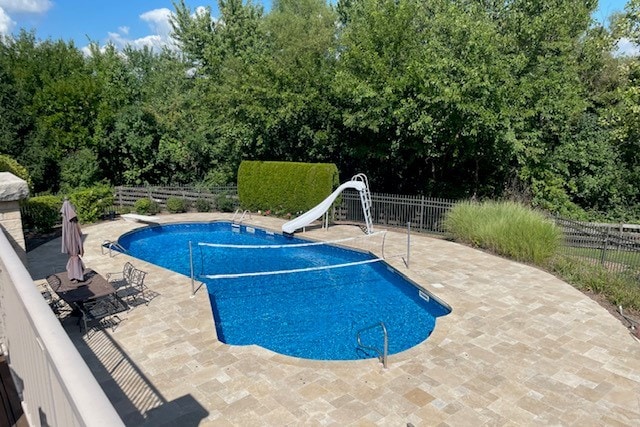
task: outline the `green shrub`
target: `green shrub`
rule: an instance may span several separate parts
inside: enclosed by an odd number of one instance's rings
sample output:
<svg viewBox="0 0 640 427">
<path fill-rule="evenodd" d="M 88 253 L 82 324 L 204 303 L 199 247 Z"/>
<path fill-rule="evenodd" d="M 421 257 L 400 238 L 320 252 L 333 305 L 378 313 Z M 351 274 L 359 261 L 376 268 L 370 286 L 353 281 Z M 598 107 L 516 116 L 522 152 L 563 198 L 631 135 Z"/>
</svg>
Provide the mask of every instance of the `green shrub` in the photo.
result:
<svg viewBox="0 0 640 427">
<path fill-rule="evenodd" d="M 121 206 L 117 208 L 117 214 L 123 215 L 124 214 L 128 214 L 132 212 L 134 212 L 134 208 L 130 206 Z"/>
<path fill-rule="evenodd" d="M 146 215 L 153 215 L 157 214 L 160 210 L 159 204 L 153 200 L 147 198 L 143 198 L 136 201 L 134 205 L 134 209 L 137 214 Z"/>
<path fill-rule="evenodd" d="M 635 310 L 640 310 L 640 288 L 638 284 L 638 271 L 626 273 L 612 272 L 596 262 L 571 256 L 555 256 L 550 261 L 549 265 L 552 271 L 565 281 L 584 291 L 585 290 L 604 295 L 612 304 Z"/>
<path fill-rule="evenodd" d="M 0 154 L 0 172 L 9 172 L 18 177 L 26 181 L 30 189 L 32 188 L 32 184 L 30 176 L 28 170 L 11 157 L 7 155 Z"/>
<path fill-rule="evenodd" d="M 76 190 L 69 194 L 69 199 L 75 207 L 78 218 L 81 223 L 87 223 L 96 222 L 106 210 L 112 207 L 114 202 L 113 189 L 106 185 L 97 185 L 89 188 Z"/>
<path fill-rule="evenodd" d="M 249 209 L 253 211 L 271 209 L 289 212 L 305 211 L 315 206 L 325 198 L 339 185 L 338 170 L 334 164 L 283 162 L 242 161 L 238 171 L 238 193 L 242 209 Z"/>
<path fill-rule="evenodd" d="M 166 206 L 167 210 L 171 213 L 181 213 L 186 212 L 188 204 L 186 200 L 180 198 L 174 197 L 169 197 L 166 202 Z"/>
<path fill-rule="evenodd" d="M 486 202 L 482 203 L 462 202 L 455 205 L 448 213 L 445 220 L 445 226 L 456 240 L 495 252 L 518 261 L 529 262 L 542 265 L 556 252 L 561 240 L 561 232 L 555 225 L 542 214 L 517 203 L 511 202 Z"/>
<path fill-rule="evenodd" d="M 208 200 L 204 199 L 197 199 L 195 202 L 195 206 L 197 211 L 200 212 L 209 212 L 211 209 L 211 204 Z"/>
<path fill-rule="evenodd" d="M 236 209 L 236 204 L 234 200 L 231 196 L 226 193 L 221 193 L 215 197 L 216 203 L 216 207 L 218 211 L 223 212 L 232 212 Z"/>
<path fill-rule="evenodd" d="M 62 198 L 58 196 L 47 195 L 28 198 L 23 203 L 23 210 L 22 220 L 25 229 L 38 231 L 46 233 L 52 231 L 55 226 L 61 222 L 61 215 L 60 211 L 62 204 Z"/>
</svg>

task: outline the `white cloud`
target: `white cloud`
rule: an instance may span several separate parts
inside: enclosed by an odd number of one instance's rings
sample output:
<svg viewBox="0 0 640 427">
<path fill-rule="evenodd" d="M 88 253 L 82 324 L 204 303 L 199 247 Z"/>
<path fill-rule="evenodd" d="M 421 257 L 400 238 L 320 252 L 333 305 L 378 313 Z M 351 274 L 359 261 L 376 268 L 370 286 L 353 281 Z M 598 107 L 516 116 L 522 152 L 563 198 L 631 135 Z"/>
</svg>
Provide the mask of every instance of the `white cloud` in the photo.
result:
<svg viewBox="0 0 640 427">
<path fill-rule="evenodd" d="M 127 46 L 130 46 L 135 49 L 140 49 L 146 46 L 154 49 L 155 50 L 160 50 L 165 47 L 173 48 L 173 43 L 171 40 L 156 34 L 157 35 L 150 35 L 135 39 L 130 39 L 118 33 L 109 32 L 107 38 L 109 43 L 113 44 L 116 48 L 121 49 Z"/>
<path fill-rule="evenodd" d="M 172 30 L 170 22 L 170 18 L 172 13 L 169 9 L 165 8 L 160 8 L 162 9 L 157 9 L 146 12 L 140 15 L 140 18 L 144 21 L 148 23 L 152 31 L 156 34 L 164 37 L 168 37 Z"/>
<path fill-rule="evenodd" d="M 172 49 L 178 49 L 170 35 L 172 31 L 170 20 L 172 13 L 169 9 L 165 8 L 151 10 L 144 13 L 139 16 L 141 20 L 147 23 L 150 29 L 152 34 L 140 38 L 134 39 L 129 38 L 129 27 L 119 27 L 118 32 L 108 32 L 107 41 L 115 46 L 120 50 L 128 45 L 138 50 L 146 46 L 159 51 L 165 47 Z"/>
<path fill-rule="evenodd" d="M 640 45 L 636 44 L 627 38 L 621 38 L 617 44 L 616 54 L 623 56 L 636 56 L 640 55 Z"/>
<path fill-rule="evenodd" d="M 11 18 L 4 10 L 1 6 L 0 8 L 0 36 L 7 35 L 9 35 L 16 24 Z"/>
<path fill-rule="evenodd" d="M 49 0 L 0 0 L 0 7 L 6 11 L 12 13 L 43 13 L 49 10 L 54 4 Z"/>
</svg>

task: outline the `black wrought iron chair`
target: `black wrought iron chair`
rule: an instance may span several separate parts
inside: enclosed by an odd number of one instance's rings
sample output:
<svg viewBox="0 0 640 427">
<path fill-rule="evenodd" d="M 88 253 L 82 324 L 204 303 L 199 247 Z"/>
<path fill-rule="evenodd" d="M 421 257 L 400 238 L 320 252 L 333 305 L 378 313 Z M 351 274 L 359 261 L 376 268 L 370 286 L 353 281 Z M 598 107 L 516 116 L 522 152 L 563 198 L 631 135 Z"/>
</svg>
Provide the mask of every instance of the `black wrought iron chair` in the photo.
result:
<svg viewBox="0 0 640 427">
<path fill-rule="evenodd" d="M 130 306 L 135 305 L 139 302 L 139 297 L 147 306 L 149 302 L 145 295 L 145 291 L 147 288 L 144 282 L 147 273 L 134 267 L 130 262 L 125 262 L 122 273 L 111 273 L 107 275 L 107 279 L 116 290 L 117 297 L 128 302 Z"/>
<path fill-rule="evenodd" d="M 87 301 L 76 304 L 81 314 L 80 322 L 80 331 L 89 334 L 90 329 L 99 329 L 110 326 L 113 332 L 121 320 L 117 313 L 121 312 L 127 309 L 126 305 L 111 296 L 104 297 L 94 300 Z"/>
</svg>

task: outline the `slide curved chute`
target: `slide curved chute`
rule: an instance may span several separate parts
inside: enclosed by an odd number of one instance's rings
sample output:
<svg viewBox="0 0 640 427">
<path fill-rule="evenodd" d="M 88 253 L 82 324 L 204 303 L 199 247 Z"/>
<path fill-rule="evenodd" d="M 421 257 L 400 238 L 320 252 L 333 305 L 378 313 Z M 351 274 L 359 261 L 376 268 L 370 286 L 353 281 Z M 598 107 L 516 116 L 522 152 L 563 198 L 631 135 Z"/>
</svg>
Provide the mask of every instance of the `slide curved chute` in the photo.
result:
<svg viewBox="0 0 640 427">
<path fill-rule="evenodd" d="M 368 194 L 368 189 L 365 181 L 361 180 L 351 180 L 342 184 L 325 199 L 316 206 L 298 217 L 286 223 L 282 227 L 282 231 L 285 233 L 292 234 L 297 230 L 310 224 L 321 217 L 324 213 L 328 211 L 338 196 L 346 189 L 355 189 L 359 192 L 363 201 L 363 210 L 365 207 L 364 197 Z M 368 233 L 373 232 L 369 228 L 369 221 L 367 221 L 368 229 Z M 368 206 L 365 210 L 367 213 Z"/>
</svg>

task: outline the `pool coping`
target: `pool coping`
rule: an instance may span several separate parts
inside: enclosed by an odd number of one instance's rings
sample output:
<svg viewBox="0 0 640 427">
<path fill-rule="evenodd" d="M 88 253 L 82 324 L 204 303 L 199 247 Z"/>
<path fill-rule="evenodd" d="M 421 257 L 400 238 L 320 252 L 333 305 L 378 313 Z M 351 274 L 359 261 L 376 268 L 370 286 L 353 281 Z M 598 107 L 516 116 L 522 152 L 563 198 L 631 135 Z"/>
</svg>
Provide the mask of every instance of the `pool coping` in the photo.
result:
<svg viewBox="0 0 640 427">
<path fill-rule="evenodd" d="M 415 425 L 471 425 L 607 424 L 634 425 L 640 418 L 640 405 L 635 397 L 640 390 L 640 346 L 623 325 L 588 297 L 546 272 L 430 236 L 412 235 L 411 269 L 405 269 L 399 257 L 388 262 L 408 278 L 450 305 L 453 312 L 437 319 L 435 330 L 427 340 L 415 347 L 389 357 L 389 369 L 383 369 L 375 359 L 352 361 L 313 361 L 284 356 L 256 346 L 226 346 L 202 329 L 197 317 L 207 315 L 207 292 L 197 292 L 194 298 L 170 289 L 190 287 L 190 280 L 133 258 L 133 262 L 148 271 L 148 286 L 161 294 L 147 306 L 134 307 L 115 331 L 106 330 L 89 338 L 78 335 L 75 324 L 64 325 L 127 425 L 194 419 L 193 425 L 283 425 L 287 424 L 394 425 L 411 423 Z M 85 264 L 101 273 L 119 270 L 130 257 L 101 255 L 100 243 L 141 225 L 118 220 L 82 227 L 85 234 Z M 28 252 L 32 274 L 35 280 L 65 260 L 59 253 L 59 239 Z M 308 228 L 303 237 L 321 240 L 355 234 L 355 227 L 337 225 L 328 229 Z M 205 222 L 231 219 L 231 214 L 159 215 L 160 222 Z M 256 216 L 243 222 L 276 231 L 284 220 Z M 393 251 L 401 252 L 406 240 L 401 230 L 393 230 Z M 135 395 L 143 390 L 149 395 L 143 403 Z M 125 360 L 130 368 L 127 372 L 119 372 Z"/>
</svg>

